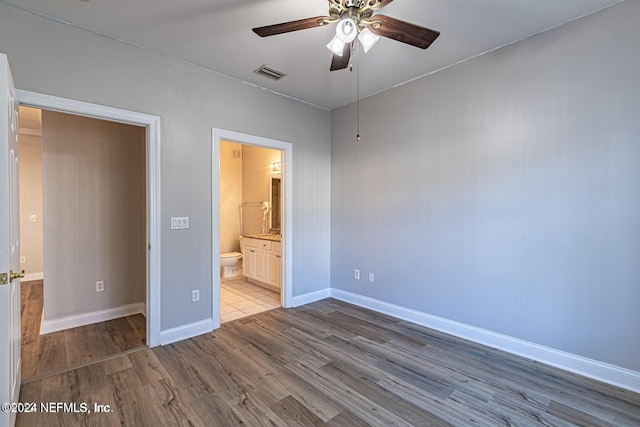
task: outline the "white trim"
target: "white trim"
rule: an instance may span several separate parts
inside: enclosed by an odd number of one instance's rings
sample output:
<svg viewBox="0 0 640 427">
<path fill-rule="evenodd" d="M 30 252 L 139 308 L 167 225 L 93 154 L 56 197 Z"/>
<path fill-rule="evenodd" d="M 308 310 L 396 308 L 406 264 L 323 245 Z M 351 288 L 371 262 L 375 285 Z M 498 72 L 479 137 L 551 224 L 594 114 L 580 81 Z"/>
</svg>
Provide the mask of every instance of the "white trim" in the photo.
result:
<svg viewBox="0 0 640 427">
<path fill-rule="evenodd" d="M 132 315 L 145 313 L 145 303 L 136 303 L 109 309 L 67 316 L 55 319 L 44 320 L 41 325 L 40 335 L 41 335 L 96 323 L 115 319 Z"/>
<path fill-rule="evenodd" d="M 147 124 L 147 173 L 147 240 L 148 248 L 147 267 L 148 271 L 146 295 L 146 301 L 147 309 L 145 315 L 147 322 L 147 343 L 149 347 L 154 347 L 160 344 L 161 326 L 161 174 L 160 119 L 157 117 Z"/>
<path fill-rule="evenodd" d="M 163 330 L 160 335 L 160 345 L 166 345 L 191 338 L 197 336 L 208 333 L 213 331 L 212 319 L 206 319 L 204 320 L 180 326 L 166 330 Z"/>
<path fill-rule="evenodd" d="M 213 281 L 212 302 L 212 323 L 214 329 L 218 329 L 220 325 L 220 240 L 219 233 L 220 227 L 219 188 L 220 166 L 220 144 L 221 140 L 236 142 L 241 144 L 258 146 L 282 151 L 282 166 L 281 175 L 284 180 L 283 194 L 285 207 L 282 220 L 282 237 L 283 249 L 282 284 L 281 305 L 286 308 L 292 307 L 293 295 L 293 270 L 292 266 L 293 252 L 293 145 L 287 142 L 246 134 L 221 129 L 213 128 L 212 133 L 212 272 Z"/>
<path fill-rule="evenodd" d="M 220 272 L 220 183 L 220 137 L 215 127 L 212 131 L 212 178 L 212 228 L 211 232 L 212 248 L 212 318 L 211 320 L 213 329 L 219 329 L 221 324 L 220 315 L 221 317 L 220 308 L 221 301 L 220 290 L 221 285 Z"/>
<path fill-rule="evenodd" d="M 150 348 L 159 345 L 160 339 L 161 301 L 161 206 L 160 201 L 161 189 L 160 118 L 156 116 L 64 98 L 17 89 L 21 104 L 33 107 L 133 125 L 146 127 L 147 195 L 147 243 L 150 247 L 147 258 L 147 284 L 146 288 L 147 328 L 147 343 Z"/>
<path fill-rule="evenodd" d="M 42 272 L 35 272 L 37 273 L 33 273 L 25 274 L 25 275 L 21 280 L 21 282 L 35 281 L 38 280 L 44 280 L 44 273 Z"/>
<path fill-rule="evenodd" d="M 32 107 L 73 114 L 100 119 L 106 119 L 121 123 L 145 126 L 159 119 L 159 117 L 127 110 L 65 98 L 18 89 L 17 90 L 20 100 L 20 104 Z"/>
<path fill-rule="evenodd" d="M 308 304 L 328 298 L 331 296 L 331 288 L 327 288 L 321 290 L 293 297 L 292 300 L 292 307 L 297 307 Z"/>
<path fill-rule="evenodd" d="M 600 381 L 636 392 L 640 392 L 640 373 L 573 354 L 551 348 L 447 319 L 431 315 L 418 311 L 338 289 L 332 288 L 330 297 L 414 323 L 480 344 L 495 348 L 536 361 Z"/>
</svg>

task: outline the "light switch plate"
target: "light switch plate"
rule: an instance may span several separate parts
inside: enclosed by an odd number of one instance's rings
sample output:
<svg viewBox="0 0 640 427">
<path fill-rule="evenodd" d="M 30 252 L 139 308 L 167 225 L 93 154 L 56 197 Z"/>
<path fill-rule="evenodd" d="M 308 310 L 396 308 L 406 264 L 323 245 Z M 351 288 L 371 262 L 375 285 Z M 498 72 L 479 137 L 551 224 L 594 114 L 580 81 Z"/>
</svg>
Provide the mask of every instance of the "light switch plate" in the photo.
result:
<svg viewBox="0 0 640 427">
<path fill-rule="evenodd" d="M 187 217 L 171 217 L 171 229 L 174 230 L 189 229 L 189 218 Z"/>
<path fill-rule="evenodd" d="M 35 214 L 31 214 L 30 216 L 29 214 L 29 222 L 37 222 L 37 216 Z"/>
</svg>

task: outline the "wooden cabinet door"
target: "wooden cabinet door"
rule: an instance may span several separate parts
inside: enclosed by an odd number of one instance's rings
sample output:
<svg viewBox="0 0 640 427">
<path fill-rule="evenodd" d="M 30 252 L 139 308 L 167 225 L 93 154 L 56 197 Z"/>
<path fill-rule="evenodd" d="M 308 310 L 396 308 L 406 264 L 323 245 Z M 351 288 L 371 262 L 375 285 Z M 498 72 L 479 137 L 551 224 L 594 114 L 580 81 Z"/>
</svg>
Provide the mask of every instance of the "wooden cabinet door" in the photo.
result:
<svg viewBox="0 0 640 427">
<path fill-rule="evenodd" d="M 251 278 L 255 277 L 255 249 L 247 248 L 243 248 L 243 276 Z"/>
<path fill-rule="evenodd" d="M 266 250 L 254 249 L 255 265 L 255 274 L 254 278 L 262 282 L 266 282 L 267 266 Z"/>
<path fill-rule="evenodd" d="M 267 283 L 280 289 L 281 287 L 280 279 L 281 273 L 281 256 L 278 252 L 269 251 L 267 254 L 267 270 L 266 279 Z"/>
</svg>

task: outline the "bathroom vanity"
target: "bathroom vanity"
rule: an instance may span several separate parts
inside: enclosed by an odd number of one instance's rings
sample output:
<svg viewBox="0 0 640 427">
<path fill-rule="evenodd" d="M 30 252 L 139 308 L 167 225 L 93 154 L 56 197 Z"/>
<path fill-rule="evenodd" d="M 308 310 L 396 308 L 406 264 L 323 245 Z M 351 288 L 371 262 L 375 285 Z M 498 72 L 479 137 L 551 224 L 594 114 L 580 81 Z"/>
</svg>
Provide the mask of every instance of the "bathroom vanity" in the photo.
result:
<svg viewBox="0 0 640 427">
<path fill-rule="evenodd" d="M 282 248 L 281 237 L 276 235 L 268 235 L 251 235 L 241 236 L 241 243 L 243 259 L 243 274 L 252 283 L 279 292 L 281 291 Z"/>
</svg>

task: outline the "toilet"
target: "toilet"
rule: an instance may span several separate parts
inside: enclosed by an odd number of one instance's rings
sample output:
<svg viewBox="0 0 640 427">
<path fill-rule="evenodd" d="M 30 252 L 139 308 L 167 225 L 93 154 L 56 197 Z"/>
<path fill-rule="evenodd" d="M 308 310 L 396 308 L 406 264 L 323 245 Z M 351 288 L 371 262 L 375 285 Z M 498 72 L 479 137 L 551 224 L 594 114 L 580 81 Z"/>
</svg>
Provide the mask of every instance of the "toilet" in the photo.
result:
<svg viewBox="0 0 640 427">
<path fill-rule="evenodd" d="M 228 252 L 226 253 L 221 253 L 220 258 L 221 273 L 221 277 L 226 278 L 233 277 L 238 275 L 238 269 L 240 265 L 242 258 L 242 254 L 238 252 Z"/>
</svg>

